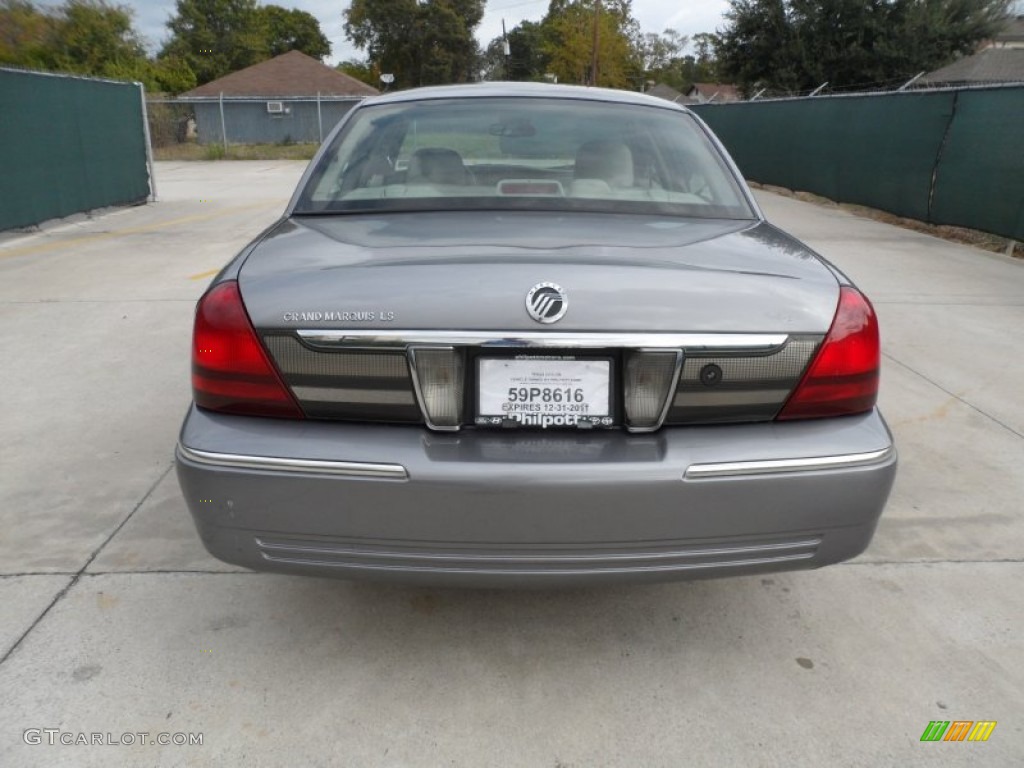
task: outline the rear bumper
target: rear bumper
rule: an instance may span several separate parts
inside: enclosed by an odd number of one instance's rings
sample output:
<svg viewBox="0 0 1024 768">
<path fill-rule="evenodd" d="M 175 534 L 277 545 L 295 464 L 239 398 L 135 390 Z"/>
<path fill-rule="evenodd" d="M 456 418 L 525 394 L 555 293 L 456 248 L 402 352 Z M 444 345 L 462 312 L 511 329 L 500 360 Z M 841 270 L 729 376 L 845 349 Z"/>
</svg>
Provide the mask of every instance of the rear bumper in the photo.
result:
<svg viewBox="0 0 1024 768">
<path fill-rule="evenodd" d="M 414 427 L 282 421 L 212 414 L 192 408 L 185 420 L 177 452 L 177 472 L 184 495 L 206 548 L 221 560 L 261 570 L 471 586 L 541 586 L 706 577 L 816 567 L 854 557 L 868 546 L 896 474 L 896 452 L 879 413 L 826 421 L 664 429 L 654 434 L 467 431 L 446 436 Z"/>
</svg>

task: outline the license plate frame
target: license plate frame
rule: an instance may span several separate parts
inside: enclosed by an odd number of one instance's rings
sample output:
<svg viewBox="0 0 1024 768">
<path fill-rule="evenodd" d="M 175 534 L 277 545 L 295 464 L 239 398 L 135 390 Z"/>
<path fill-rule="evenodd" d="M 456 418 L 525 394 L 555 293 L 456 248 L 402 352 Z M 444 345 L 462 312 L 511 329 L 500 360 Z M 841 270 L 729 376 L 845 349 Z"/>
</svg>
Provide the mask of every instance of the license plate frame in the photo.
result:
<svg viewBox="0 0 1024 768">
<path fill-rule="evenodd" d="M 476 359 L 475 383 L 475 422 L 478 426 L 521 427 L 549 429 L 585 429 L 614 427 L 618 423 L 614 384 L 615 360 L 609 356 L 547 355 L 482 356 Z M 509 389 L 525 389 L 526 398 L 510 397 Z"/>
</svg>

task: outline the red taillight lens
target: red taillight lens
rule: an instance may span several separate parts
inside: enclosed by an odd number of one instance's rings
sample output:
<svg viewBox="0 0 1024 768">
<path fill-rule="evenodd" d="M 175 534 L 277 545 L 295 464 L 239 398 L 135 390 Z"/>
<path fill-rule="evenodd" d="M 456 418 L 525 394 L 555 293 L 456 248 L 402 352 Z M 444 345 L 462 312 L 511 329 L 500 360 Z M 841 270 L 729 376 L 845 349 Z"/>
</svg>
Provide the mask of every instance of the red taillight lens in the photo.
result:
<svg viewBox="0 0 1024 768">
<path fill-rule="evenodd" d="M 303 415 L 278 375 L 259 341 L 243 305 L 237 282 L 227 281 L 217 285 L 202 298 L 197 307 L 193 332 L 192 373 L 193 396 L 197 406 L 221 412 L 300 419 Z"/>
<path fill-rule="evenodd" d="M 842 287 L 836 314 L 828 334 L 800 383 L 778 416 L 779 420 L 803 419 L 853 414 L 870 410 L 876 403 L 879 382 L 880 346 L 877 320 L 870 302 L 858 291 L 851 287 Z"/>
</svg>

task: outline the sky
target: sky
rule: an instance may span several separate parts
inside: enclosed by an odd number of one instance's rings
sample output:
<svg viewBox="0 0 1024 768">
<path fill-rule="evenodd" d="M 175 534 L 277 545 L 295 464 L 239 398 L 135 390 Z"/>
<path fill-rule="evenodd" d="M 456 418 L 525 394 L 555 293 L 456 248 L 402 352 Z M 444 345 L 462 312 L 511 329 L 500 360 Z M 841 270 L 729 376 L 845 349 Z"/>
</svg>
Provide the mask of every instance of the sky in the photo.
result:
<svg viewBox="0 0 1024 768">
<path fill-rule="evenodd" d="M 729 6 L 725 0 L 633 0 L 633 12 L 644 32 L 660 32 L 669 27 L 687 35 L 713 31 L 722 24 L 722 14 Z M 344 36 L 342 11 L 350 4 L 345 0 L 277 0 L 273 4 L 306 11 L 318 18 L 322 30 L 332 44 L 332 54 L 327 63 L 333 65 L 343 60 L 363 57 Z M 477 37 L 483 46 L 501 33 L 502 18 L 509 30 L 523 20 L 539 21 L 546 12 L 549 0 L 488 0 L 483 20 L 477 31 Z M 166 21 L 175 13 L 175 0 L 113 0 L 134 9 L 135 15 L 135 28 L 147 39 L 151 52 L 156 52 L 167 37 Z"/>
</svg>

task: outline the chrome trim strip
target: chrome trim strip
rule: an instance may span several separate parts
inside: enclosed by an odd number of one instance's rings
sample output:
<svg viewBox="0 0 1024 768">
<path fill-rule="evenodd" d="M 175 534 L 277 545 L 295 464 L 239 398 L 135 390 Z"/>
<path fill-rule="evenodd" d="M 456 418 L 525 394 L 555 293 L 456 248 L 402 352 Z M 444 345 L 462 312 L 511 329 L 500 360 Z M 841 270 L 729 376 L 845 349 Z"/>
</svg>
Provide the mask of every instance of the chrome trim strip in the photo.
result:
<svg viewBox="0 0 1024 768">
<path fill-rule="evenodd" d="M 697 407 L 720 406 L 753 405 L 766 405 L 777 404 L 780 408 L 792 390 L 788 389 L 758 389 L 756 390 L 726 391 L 722 392 L 689 390 L 676 393 L 672 404 L 676 407 Z"/>
<path fill-rule="evenodd" d="M 666 572 L 679 572 L 726 568 L 740 568 L 811 560 L 816 557 L 816 552 L 705 563 L 681 563 L 658 565 L 636 565 L 623 567 L 613 564 L 608 567 L 562 568 L 549 567 L 525 569 L 488 567 L 488 564 L 444 567 L 427 564 L 394 565 L 390 564 L 329 561 L 303 558 L 274 556 L 261 550 L 260 555 L 265 561 L 319 568 L 340 568 L 351 570 L 433 574 L 442 573 L 528 577 L 561 576 L 578 576 Z"/>
<path fill-rule="evenodd" d="M 408 480 L 408 473 L 402 465 L 390 464 L 321 460 L 239 455 L 204 451 L 189 448 L 179 443 L 177 449 L 178 457 L 201 465 L 230 469 L 250 469 L 293 473 L 320 474 L 395 480 Z"/>
<path fill-rule="evenodd" d="M 377 390 L 315 386 L 293 386 L 292 391 L 300 401 L 342 403 L 393 405 L 415 405 L 416 403 L 412 392 L 401 390 Z"/>
<path fill-rule="evenodd" d="M 788 334 L 722 333 L 674 333 L 618 332 L 604 333 L 524 331 L 451 331 L 429 330 L 306 330 L 300 329 L 295 332 L 302 341 L 313 347 L 339 348 L 356 348 L 407 347 L 411 345 L 450 346 L 577 348 L 681 349 L 692 351 L 710 349 L 721 349 L 768 352 L 784 345 L 788 339 Z"/>
<path fill-rule="evenodd" d="M 491 563 L 520 564 L 538 563 L 538 564 L 647 561 L 674 559 L 694 559 L 735 555 L 758 555 L 767 556 L 777 551 L 817 549 L 823 540 L 819 537 L 798 541 L 742 546 L 730 546 L 649 552 L 575 554 L 562 554 L 546 555 L 542 552 L 517 555 L 488 554 L 479 552 L 464 554 L 445 552 L 440 553 L 415 551 L 401 552 L 390 550 L 355 549 L 350 547 L 310 546 L 314 542 L 298 542 L 292 545 L 280 540 L 276 541 L 265 540 L 257 536 L 255 541 L 262 551 L 278 551 L 295 555 L 304 554 L 324 554 L 340 556 L 354 556 L 363 560 L 402 560 L 471 562 L 476 564 Z"/>
<path fill-rule="evenodd" d="M 689 466 L 683 476 L 685 480 L 698 480 L 724 477 L 781 474 L 785 473 L 845 469 L 883 463 L 895 454 L 893 446 L 877 451 L 843 455 L 803 458 L 716 463 L 696 464 Z"/>
</svg>

